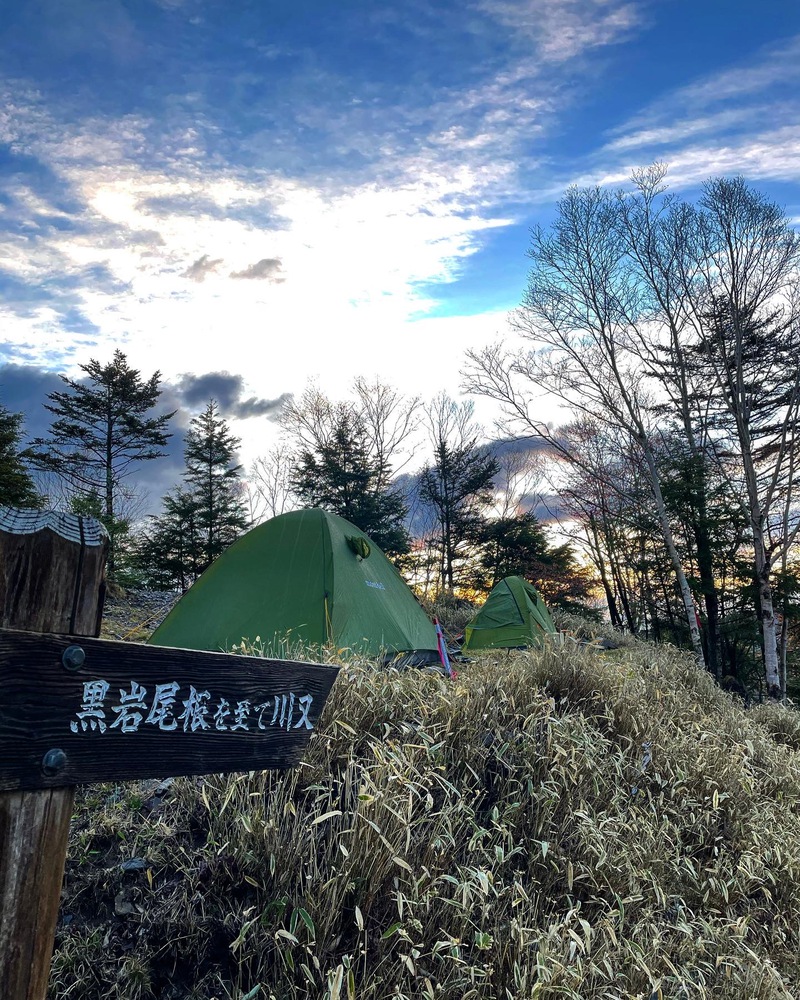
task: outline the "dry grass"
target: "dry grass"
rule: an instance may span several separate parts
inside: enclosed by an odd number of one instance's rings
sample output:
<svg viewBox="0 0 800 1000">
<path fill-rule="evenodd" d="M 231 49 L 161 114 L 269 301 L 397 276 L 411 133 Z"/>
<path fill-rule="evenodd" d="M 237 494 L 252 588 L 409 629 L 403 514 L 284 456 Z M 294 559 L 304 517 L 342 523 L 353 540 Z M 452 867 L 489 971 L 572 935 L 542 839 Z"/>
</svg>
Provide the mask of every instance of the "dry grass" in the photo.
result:
<svg viewBox="0 0 800 1000">
<path fill-rule="evenodd" d="M 160 799 L 144 786 L 96 787 L 83 791 L 73 833 L 51 997 L 85 1000 L 313 998 L 323 1000 L 490 1000 L 705 998 L 771 1000 L 800 997 L 800 724 L 790 711 L 772 707 L 747 713 L 680 652 L 636 643 L 604 654 L 569 644 L 523 653 L 484 656 L 462 668 L 455 682 L 420 672 L 378 671 L 358 661 L 343 669 L 302 767 L 293 771 L 177 780 Z"/>
</svg>

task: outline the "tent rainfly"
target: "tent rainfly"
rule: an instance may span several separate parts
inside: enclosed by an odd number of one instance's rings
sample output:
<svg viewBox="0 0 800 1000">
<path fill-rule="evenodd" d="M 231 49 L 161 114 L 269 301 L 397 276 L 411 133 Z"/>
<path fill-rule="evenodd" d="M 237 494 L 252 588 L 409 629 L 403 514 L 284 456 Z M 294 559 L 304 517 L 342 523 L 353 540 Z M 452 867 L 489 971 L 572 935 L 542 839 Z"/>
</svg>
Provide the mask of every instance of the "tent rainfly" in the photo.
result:
<svg viewBox="0 0 800 1000">
<path fill-rule="evenodd" d="M 439 662 L 436 631 L 402 577 L 375 543 L 351 522 L 320 509 L 307 509 L 279 515 L 245 533 L 214 561 L 178 602 L 150 639 L 153 644 L 204 650 L 226 650 L 243 639 L 259 639 L 277 655 L 286 655 L 295 642 L 317 647 L 329 642 L 369 657 L 401 658 L 406 665 Z"/>
<path fill-rule="evenodd" d="M 491 648 L 516 648 L 537 645 L 544 634 L 554 634 L 557 629 L 543 600 L 532 584 L 518 576 L 509 576 L 495 585 L 481 609 L 466 627 L 463 650 L 472 650 Z"/>
</svg>

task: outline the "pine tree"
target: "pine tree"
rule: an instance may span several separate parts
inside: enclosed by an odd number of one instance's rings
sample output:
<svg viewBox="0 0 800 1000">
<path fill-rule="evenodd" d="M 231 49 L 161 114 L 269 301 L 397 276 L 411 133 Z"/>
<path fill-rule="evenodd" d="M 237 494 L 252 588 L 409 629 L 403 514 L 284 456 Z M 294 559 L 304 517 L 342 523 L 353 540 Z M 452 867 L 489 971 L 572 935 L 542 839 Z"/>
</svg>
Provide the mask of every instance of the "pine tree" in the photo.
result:
<svg viewBox="0 0 800 1000">
<path fill-rule="evenodd" d="M 114 574 L 120 525 L 125 519 L 120 508 L 123 495 L 123 484 L 139 463 L 162 457 L 169 436 L 167 426 L 175 411 L 155 416 L 149 415 L 160 398 L 160 371 L 144 381 L 139 371 L 131 368 L 124 353 L 116 349 L 110 363 L 102 365 L 95 358 L 80 366 L 86 376 L 85 380 L 77 381 L 61 376 L 67 390 L 49 394 L 50 403 L 44 406 L 54 415 L 49 438 L 36 439 L 32 446 L 33 459 L 39 468 L 53 472 L 65 480 L 73 492 L 85 496 L 99 495 L 102 499 L 102 518 L 111 535 L 111 546 L 108 565 L 110 574 Z"/>
<path fill-rule="evenodd" d="M 138 570 L 147 585 L 156 589 L 186 591 L 199 575 L 204 556 L 203 539 L 198 529 L 198 505 L 196 497 L 192 493 L 180 488 L 176 488 L 162 498 L 163 511 L 160 515 L 151 515 L 149 528 L 144 531 L 137 542 L 135 562 Z"/>
<path fill-rule="evenodd" d="M 469 549 L 478 543 L 483 525 L 483 515 L 494 501 L 493 482 L 499 470 L 497 459 L 478 448 L 478 428 L 472 421 L 473 408 L 471 403 L 460 404 L 441 393 L 427 410 L 433 453 L 433 462 L 425 465 L 419 477 L 419 496 L 434 512 L 438 527 L 437 545 L 440 556 L 440 585 L 451 592 L 457 581 L 456 567 Z"/>
<path fill-rule="evenodd" d="M 13 413 L 0 403 L 0 505 L 23 508 L 40 508 L 45 500 L 38 492 L 27 468 L 21 448 L 22 428 L 23 417 L 21 413 Z"/>
<path fill-rule="evenodd" d="M 200 572 L 206 568 L 249 525 L 240 477 L 241 465 L 236 463 L 236 454 L 240 441 L 231 432 L 225 419 L 220 417 L 217 401 L 211 399 L 203 413 L 193 418 L 186 437 L 184 481 L 194 501 L 194 517 L 201 540 Z"/>
<path fill-rule="evenodd" d="M 304 505 L 323 508 L 350 521 L 371 537 L 389 555 L 401 555 L 409 550 L 409 538 L 403 522 L 408 510 L 401 494 L 385 485 L 389 478 L 383 465 L 371 452 L 365 427 L 358 415 L 348 408 L 340 408 L 335 413 L 336 419 L 326 438 L 318 441 L 314 449 L 306 448 L 300 452 L 292 480 L 292 490 Z"/>
</svg>

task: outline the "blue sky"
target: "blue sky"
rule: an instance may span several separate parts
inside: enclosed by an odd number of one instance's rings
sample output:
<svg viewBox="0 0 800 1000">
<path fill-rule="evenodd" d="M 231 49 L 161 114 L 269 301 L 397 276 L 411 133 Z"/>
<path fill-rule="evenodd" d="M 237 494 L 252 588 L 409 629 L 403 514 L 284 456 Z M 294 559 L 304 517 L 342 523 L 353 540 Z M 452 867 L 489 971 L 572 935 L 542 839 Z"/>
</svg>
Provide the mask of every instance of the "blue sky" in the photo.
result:
<svg viewBox="0 0 800 1000">
<path fill-rule="evenodd" d="M 800 225 L 800 5 L 792 0 L 650 0 L 432 0 L 252 2 L 245 0 L 17 0 L 0 8 L 0 310 L 0 401 L 27 412 L 30 430 L 42 430 L 41 390 L 91 357 L 107 359 L 118 346 L 145 375 L 160 367 L 186 424 L 204 389 L 218 389 L 251 457 L 267 446 L 279 400 L 315 377 L 329 394 L 342 394 L 354 376 L 379 374 L 407 392 L 458 391 L 462 351 L 497 340 L 524 287 L 529 227 L 552 219 L 555 200 L 570 182 L 623 184 L 632 168 L 660 159 L 669 164 L 671 185 L 692 195 L 709 175 L 740 174 L 778 200 Z"/>
</svg>

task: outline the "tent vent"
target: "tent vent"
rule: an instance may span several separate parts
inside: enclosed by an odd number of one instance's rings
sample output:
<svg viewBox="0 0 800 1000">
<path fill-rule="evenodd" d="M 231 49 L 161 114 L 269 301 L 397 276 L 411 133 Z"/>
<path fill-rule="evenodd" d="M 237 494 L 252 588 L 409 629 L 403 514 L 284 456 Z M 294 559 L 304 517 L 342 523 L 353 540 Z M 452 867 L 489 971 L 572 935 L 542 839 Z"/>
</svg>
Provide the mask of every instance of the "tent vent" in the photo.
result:
<svg viewBox="0 0 800 1000">
<path fill-rule="evenodd" d="M 371 550 L 367 539 L 362 536 L 347 536 L 347 542 L 349 546 L 358 557 L 362 559 L 365 559 L 369 557 Z"/>
</svg>

